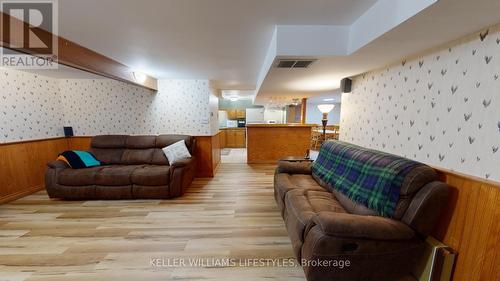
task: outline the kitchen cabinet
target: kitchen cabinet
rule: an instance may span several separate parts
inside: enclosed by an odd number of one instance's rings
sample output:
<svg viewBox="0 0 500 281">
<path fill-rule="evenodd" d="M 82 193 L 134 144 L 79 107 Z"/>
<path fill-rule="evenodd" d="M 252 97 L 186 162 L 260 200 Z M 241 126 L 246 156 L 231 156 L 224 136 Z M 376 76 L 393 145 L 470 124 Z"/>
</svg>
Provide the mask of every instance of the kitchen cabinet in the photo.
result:
<svg viewBox="0 0 500 281">
<path fill-rule="evenodd" d="M 224 129 L 225 144 L 226 149 L 227 148 L 245 148 L 246 146 L 246 130 L 243 128 L 237 129 L 239 128 L 227 128 L 229 129 Z"/>
<path fill-rule="evenodd" d="M 237 110 L 235 109 L 231 109 L 227 110 L 227 118 L 230 120 L 236 120 L 237 118 Z"/>
<path fill-rule="evenodd" d="M 246 117 L 246 109 L 237 109 L 236 112 L 237 119 L 245 119 Z"/>
<path fill-rule="evenodd" d="M 246 117 L 246 109 L 242 108 L 244 109 L 228 109 L 226 110 L 227 114 L 227 119 L 232 120 L 241 119 L 245 119 Z"/>
<path fill-rule="evenodd" d="M 226 130 L 222 129 L 224 130 L 220 130 L 219 135 L 219 139 L 220 147 L 221 149 L 226 148 L 227 144 L 226 146 Z"/>
<path fill-rule="evenodd" d="M 244 130 L 236 130 L 235 133 L 235 139 L 236 147 L 238 147 L 242 148 L 246 147 L 246 131 Z"/>
</svg>

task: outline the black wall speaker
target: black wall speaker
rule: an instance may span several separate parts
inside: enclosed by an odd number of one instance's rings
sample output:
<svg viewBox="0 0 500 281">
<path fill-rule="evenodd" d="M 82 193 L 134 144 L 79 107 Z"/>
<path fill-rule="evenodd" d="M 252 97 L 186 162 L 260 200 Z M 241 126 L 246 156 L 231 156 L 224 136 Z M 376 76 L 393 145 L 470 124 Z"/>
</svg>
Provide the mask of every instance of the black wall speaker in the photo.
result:
<svg viewBox="0 0 500 281">
<path fill-rule="evenodd" d="M 71 127 L 63 127 L 64 131 L 65 137 L 72 137 L 74 135 L 73 132 L 73 128 Z"/>
<path fill-rule="evenodd" d="M 350 93 L 352 89 L 352 80 L 348 78 L 345 78 L 341 80 L 341 89 L 342 93 Z"/>
</svg>

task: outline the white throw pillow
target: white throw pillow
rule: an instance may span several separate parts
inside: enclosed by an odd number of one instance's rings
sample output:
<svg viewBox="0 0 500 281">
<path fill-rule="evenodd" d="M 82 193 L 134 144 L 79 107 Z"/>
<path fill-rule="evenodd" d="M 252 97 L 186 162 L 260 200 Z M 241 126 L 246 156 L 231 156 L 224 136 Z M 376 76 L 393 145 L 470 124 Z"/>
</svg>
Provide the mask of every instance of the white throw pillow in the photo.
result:
<svg viewBox="0 0 500 281">
<path fill-rule="evenodd" d="M 319 151 L 314 150 L 310 150 L 309 156 L 310 160 L 315 161 L 317 160 L 315 159 L 317 159 L 319 155 Z"/>
<path fill-rule="evenodd" d="M 175 162 L 185 158 L 190 158 L 191 156 L 185 144 L 184 140 L 177 142 L 166 147 L 162 149 L 169 162 L 170 165 L 174 164 Z"/>
</svg>

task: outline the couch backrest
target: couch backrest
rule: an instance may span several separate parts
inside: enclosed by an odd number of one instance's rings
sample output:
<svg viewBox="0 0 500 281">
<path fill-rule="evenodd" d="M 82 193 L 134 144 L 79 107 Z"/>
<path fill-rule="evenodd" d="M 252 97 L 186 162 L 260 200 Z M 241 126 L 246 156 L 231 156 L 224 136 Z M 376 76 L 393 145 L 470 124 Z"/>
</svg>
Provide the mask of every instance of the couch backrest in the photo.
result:
<svg viewBox="0 0 500 281">
<path fill-rule="evenodd" d="M 97 159 L 107 164 L 118 164 L 127 165 L 142 164 L 165 165 L 169 165 L 168 161 L 161 149 L 178 141 L 184 140 L 191 154 L 194 154 L 196 140 L 193 137 L 185 135 L 134 136 L 120 135 L 103 135 L 93 137 L 91 143 L 91 152 L 95 155 Z"/>
<path fill-rule="evenodd" d="M 392 217 L 395 219 L 401 220 L 408 209 L 413 199 L 422 187 L 431 182 L 438 180 L 438 177 L 434 169 L 426 165 L 417 165 L 407 172 L 402 182 L 400 190 L 400 197 L 396 205 L 395 211 Z M 352 200 L 328 184 L 320 179 L 319 175 L 315 174 L 313 168 L 313 176 L 319 184 L 331 191 L 346 210 L 351 213 L 361 215 L 378 215 L 376 211 L 370 209 Z M 368 158 L 370 153 L 376 154 L 379 153 L 384 153 L 374 150 L 365 151 L 366 149 L 360 147 L 360 152 L 362 148 L 365 157 Z"/>
</svg>

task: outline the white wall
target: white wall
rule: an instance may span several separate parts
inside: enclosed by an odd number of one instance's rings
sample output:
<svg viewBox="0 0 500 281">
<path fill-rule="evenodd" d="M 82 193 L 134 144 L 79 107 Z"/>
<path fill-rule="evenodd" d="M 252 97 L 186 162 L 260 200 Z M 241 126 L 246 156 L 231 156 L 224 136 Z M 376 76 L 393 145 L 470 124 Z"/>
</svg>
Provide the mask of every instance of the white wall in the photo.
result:
<svg viewBox="0 0 500 281">
<path fill-rule="evenodd" d="M 216 92 L 212 89 L 211 88 L 211 92 L 209 96 L 209 105 L 210 125 L 210 131 L 209 135 L 216 135 L 219 131 L 219 113 L 218 115 L 219 107 L 219 99 Z"/>
<path fill-rule="evenodd" d="M 161 134 L 165 133 L 186 134 L 199 136 L 212 135 L 218 133 L 218 100 L 210 88 L 208 80 L 160 80 L 157 93 L 146 89 L 110 79 L 78 79 L 60 80 L 9 69 L 2 69 L 0 83 L 0 141 L 5 142 L 63 136 L 62 126 L 73 126 L 75 135 L 118 134 Z"/>
<path fill-rule="evenodd" d="M 384 69 L 367 73 L 354 79 L 353 92 L 342 96 L 341 139 L 364 146 L 400 155 L 433 165 L 484 178 L 500 181 L 500 94 L 500 27 L 490 28 L 488 36 L 481 41 L 479 34 L 471 35 L 415 59 L 402 62 Z"/>
<path fill-rule="evenodd" d="M 246 108 L 246 120 L 247 124 L 258 123 L 264 123 L 265 117 L 264 112 L 265 114 L 265 108 L 261 107 L 263 108 Z"/>
<path fill-rule="evenodd" d="M 264 114 L 264 119 L 265 123 L 269 123 L 267 122 L 272 120 L 277 122 L 275 123 L 285 123 L 285 112 L 284 110 L 272 109 L 265 109 Z"/>
<path fill-rule="evenodd" d="M 322 113 L 318 110 L 317 105 L 318 104 L 309 104 L 308 102 L 306 109 L 306 123 L 309 124 L 321 124 L 322 120 Z M 335 106 L 333 110 L 329 113 L 328 118 L 328 125 L 338 125 L 340 122 L 340 118 L 341 104 L 339 103 L 335 103 Z"/>
</svg>

